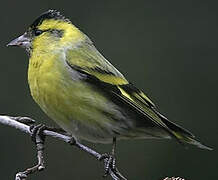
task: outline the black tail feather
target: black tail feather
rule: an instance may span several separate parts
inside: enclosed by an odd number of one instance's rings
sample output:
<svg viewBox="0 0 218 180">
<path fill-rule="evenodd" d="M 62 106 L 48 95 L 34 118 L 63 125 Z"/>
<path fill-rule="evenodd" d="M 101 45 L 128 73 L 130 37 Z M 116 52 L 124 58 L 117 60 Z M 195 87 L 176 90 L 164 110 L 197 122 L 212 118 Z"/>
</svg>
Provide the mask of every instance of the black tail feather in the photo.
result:
<svg viewBox="0 0 218 180">
<path fill-rule="evenodd" d="M 201 143 L 197 140 L 196 140 L 194 135 L 192 133 L 178 125 L 170 121 L 165 117 L 161 114 L 155 110 L 158 115 L 164 123 L 170 129 L 171 133 L 176 140 L 181 144 L 183 145 L 187 144 L 191 144 L 197 146 L 199 148 L 203 149 L 212 150 L 212 148 L 206 146 Z"/>
</svg>

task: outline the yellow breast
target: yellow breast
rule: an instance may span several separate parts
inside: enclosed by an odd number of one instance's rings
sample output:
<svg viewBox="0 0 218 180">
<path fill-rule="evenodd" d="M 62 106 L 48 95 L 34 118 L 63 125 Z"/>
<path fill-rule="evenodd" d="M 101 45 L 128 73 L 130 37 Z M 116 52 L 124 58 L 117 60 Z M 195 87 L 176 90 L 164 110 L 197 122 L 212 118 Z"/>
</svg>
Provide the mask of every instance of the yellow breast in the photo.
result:
<svg viewBox="0 0 218 180">
<path fill-rule="evenodd" d="M 39 55 L 37 56 L 35 55 L 30 58 L 28 73 L 28 80 L 31 93 L 31 94 L 34 99 L 39 105 L 45 113 L 47 113 L 50 117 L 54 119 L 61 118 L 61 122 L 67 119 L 66 117 L 60 117 L 61 113 L 57 113 L 63 110 L 63 103 L 62 103 L 66 98 L 67 100 L 66 93 L 67 89 L 66 84 L 64 78 L 69 75 L 66 70 L 64 72 L 64 66 L 60 56 L 56 54 L 52 55 L 49 54 L 48 56 L 44 55 Z"/>
<path fill-rule="evenodd" d="M 97 120 L 102 120 L 102 117 L 100 113 L 97 113 L 98 109 L 95 107 L 105 106 L 105 99 L 96 91 L 91 91 L 89 86 L 86 84 L 76 80 L 72 76 L 72 72 L 67 67 L 65 62 L 61 56 L 57 54 L 53 56 L 36 56 L 31 57 L 29 65 L 28 74 L 28 78 L 31 94 L 34 99 L 44 112 L 51 118 L 57 122 L 60 126 L 66 130 L 72 131 L 77 128 L 78 124 L 86 120 L 86 124 L 90 123 L 95 125 Z M 91 116 L 89 115 L 96 111 L 96 116 Z"/>
</svg>

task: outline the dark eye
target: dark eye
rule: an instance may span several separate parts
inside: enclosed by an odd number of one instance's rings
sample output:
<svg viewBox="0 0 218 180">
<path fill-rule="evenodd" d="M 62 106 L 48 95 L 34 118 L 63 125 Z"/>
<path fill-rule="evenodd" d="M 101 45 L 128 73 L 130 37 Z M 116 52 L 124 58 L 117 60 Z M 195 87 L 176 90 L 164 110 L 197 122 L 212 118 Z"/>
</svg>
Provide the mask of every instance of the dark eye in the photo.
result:
<svg viewBox="0 0 218 180">
<path fill-rule="evenodd" d="M 38 29 L 37 28 L 34 32 L 35 36 L 38 36 L 43 33 L 43 31 Z"/>
</svg>

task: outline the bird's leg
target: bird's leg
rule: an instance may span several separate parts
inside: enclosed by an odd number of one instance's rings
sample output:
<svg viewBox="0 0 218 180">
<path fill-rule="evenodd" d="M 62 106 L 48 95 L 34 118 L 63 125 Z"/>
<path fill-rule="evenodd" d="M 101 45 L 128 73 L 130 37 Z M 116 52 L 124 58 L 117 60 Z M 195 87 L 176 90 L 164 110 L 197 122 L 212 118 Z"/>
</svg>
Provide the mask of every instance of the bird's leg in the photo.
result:
<svg viewBox="0 0 218 180">
<path fill-rule="evenodd" d="M 106 153 L 101 155 L 102 156 L 98 159 L 101 161 L 101 160 L 105 160 L 105 159 L 107 160 L 105 164 L 104 162 L 105 173 L 104 176 L 106 177 L 109 173 L 109 169 L 113 170 L 111 171 L 116 171 L 116 161 L 115 157 L 116 141 L 116 137 L 113 137 L 113 139 L 112 150 L 110 154 Z"/>
<path fill-rule="evenodd" d="M 112 149 L 112 153 L 111 153 L 113 157 L 112 162 L 112 169 L 115 169 L 116 167 L 115 168 L 116 164 L 115 154 L 116 146 L 116 139 L 114 136 L 113 140 Z"/>
<path fill-rule="evenodd" d="M 31 128 L 30 127 L 30 132 L 31 130 L 32 134 L 31 136 L 34 141 L 36 145 L 37 153 L 37 157 L 38 161 L 37 165 L 34 166 L 30 168 L 27 168 L 25 171 L 17 173 L 16 176 L 15 180 L 26 180 L 26 179 L 28 175 L 38 171 L 41 171 L 45 169 L 45 163 L 43 154 L 44 150 L 45 134 L 44 136 L 43 132 L 46 128 L 46 126 L 42 125 L 38 125 Z"/>
</svg>

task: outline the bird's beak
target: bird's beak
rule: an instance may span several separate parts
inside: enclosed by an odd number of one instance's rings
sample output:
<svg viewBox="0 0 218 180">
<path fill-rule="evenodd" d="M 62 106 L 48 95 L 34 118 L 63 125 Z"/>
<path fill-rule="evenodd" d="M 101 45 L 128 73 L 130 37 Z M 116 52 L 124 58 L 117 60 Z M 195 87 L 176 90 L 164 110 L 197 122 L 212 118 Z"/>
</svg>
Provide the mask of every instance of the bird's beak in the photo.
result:
<svg viewBox="0 0 218 180">
<path fill-rule="evenodd" d="M 31 44 L 29 36 L 28 38 L 26 33 L 13 40 L 9 43 L 8 42 L 7 46 L 17 46 L 21 47 L 26 48 L 30 47 Z"/>
</svg>

